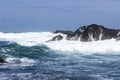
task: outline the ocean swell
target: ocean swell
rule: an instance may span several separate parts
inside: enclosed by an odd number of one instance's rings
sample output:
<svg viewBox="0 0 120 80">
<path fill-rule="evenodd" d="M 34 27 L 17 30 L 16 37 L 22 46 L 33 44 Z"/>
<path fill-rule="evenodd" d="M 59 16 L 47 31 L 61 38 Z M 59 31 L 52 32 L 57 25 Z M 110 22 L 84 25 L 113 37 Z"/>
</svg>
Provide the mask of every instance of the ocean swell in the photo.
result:
<svg viewBox="0 0 120 80">
<path fill-rule="evenodd" d="M 119 68 L 120 62 L 120 41 L 117 41 L 113 39 L 109 40 L 99 41 L 86 42 L 74 41 L 66 41 L 68 40 L 57 41 L 45 42 L 50 39 L 54 36 L 57 35 L 50 32 L 28 32 L 26 33 L 0 33 L 0 57 L 2 57 L 7 63 L 0 64 L 0 79 L 3 80 L 10 80 L 8 79 L 15 80 L 72 80 L 116 80 L 120 79 L 120 66 Z"/>
</svg>

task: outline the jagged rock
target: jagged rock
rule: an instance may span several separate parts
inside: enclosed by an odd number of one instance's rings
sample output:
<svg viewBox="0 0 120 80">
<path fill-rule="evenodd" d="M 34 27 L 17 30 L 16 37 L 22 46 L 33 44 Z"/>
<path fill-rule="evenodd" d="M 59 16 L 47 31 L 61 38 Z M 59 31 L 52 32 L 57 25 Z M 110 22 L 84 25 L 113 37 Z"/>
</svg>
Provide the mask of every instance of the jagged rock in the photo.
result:
<svg viewBox="0 0 120 80">
<path fill-rule="evenodd" d="M 117 41 L 120 40 L 120 31 L 117 35 L 116 39 Z"/>
<path fill-rule="evenodd" d="M 86 42 L 89 41 L 94 41 L 101 40 L 112 39 L 113 38 L 117 40 L 120 40 L 120 30 L 118 29 L 110 29 L 103 27 L 105 26 L 94 24 L 90 24 L 92 25 L 83 26 L 79 28 L 74 32 L 70 34 L 65 34 L 67 35 L 66 38 L 67 40 L 82 41 Z M 64 38 L 60 35 L 56 36 L 52 39 L 52 41 L 61 40 Z"/>
<path fill-rule="evenodd" d="M 79 28 L 72 34 L 67 35 L 66 39 L 69 40 L 73 40 L 78 41 L 78 40 L 82 41 L 86 41 L 88 37 L 87 33 L 86 26 L 84 26 Z"/>
<path fill-rule="evenodd" d="M 46 41 L 47 42 L 54 41 L 58 41 L 63 39 L 63 36 L 59 35 L 58 35 L 54 37 L 50 40 Z"/>
</svg>

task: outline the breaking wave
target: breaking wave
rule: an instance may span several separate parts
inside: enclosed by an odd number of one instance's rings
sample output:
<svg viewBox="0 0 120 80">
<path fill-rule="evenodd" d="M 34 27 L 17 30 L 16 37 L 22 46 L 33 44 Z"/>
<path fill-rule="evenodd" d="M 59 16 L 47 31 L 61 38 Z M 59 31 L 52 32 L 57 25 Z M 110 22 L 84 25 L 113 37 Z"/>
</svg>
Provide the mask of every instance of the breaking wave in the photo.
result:
<svg viewBox="0 0 120 80">
<path fill-rule="evenodd" d="M 35 46 L 39 46 L 43 45 L 46 46 L 52 50 L 56 51 L 60 51 L 74 53 L 72 52 L 77 53 L 75 52 L 80 53 L 86 53 L 84 54 L 93 53 L 102 53 L 100 52 L 104 53 L 108 52 L 110 55 L 110 52 L 118 52 L 116 53 L 120 52 L 120 41 L 116 41 L 115 39 L 100 41 L 85 42 L 77 41 L 68 41 L 64 39 L 65 40 L 59 41 L 57 41 L 45 42 L 51 39 L 56 35 L 57 35 L 59 34 L 55 34 L 50 32 L 33 32 L 17 33 L 5 33 L 1 32 L 0 35 L 0 41 L 5 41 L 11 43 L 16 43 L 22 46 L 29 46 L 27 47 Z M 61 34 L 64 36 L 66 35 Z"/>
<path fill-rule="evenodd" d="M 86 42 L 74 41 L 66 41 L 68 40 L 57 41 L 45 42 L 59 34 L 55 34 L 50 32 L 35 32 L 15 33 L 5 33 L 1 32 L 0 35 L 0 57 L 2 57 L 8 63 L 2 64 L 0 64 L 0 79 L 3 80 L 10 80 L 8 79 L 15 80 L 72 80 L 116 80 L 120 79 L 120 66 L 119 68 L 120 62 L 120 41 L 117 41 L 113 39 L 109 40 L 99 41 Z M 61 34 L 63 36 L 67 36 L 62 34 Z"/>
</svg>

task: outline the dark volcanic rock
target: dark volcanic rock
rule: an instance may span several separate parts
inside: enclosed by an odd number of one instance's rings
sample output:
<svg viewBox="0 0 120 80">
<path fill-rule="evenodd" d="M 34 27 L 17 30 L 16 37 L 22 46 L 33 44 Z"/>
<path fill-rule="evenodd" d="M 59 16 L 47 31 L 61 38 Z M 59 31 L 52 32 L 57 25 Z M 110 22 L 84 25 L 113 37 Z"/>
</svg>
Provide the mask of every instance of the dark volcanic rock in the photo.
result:
<svg viewBox="0 0 120 80">
<path fill-rule="evenodd" d="M 50 40 L 49 40 L 45 42 L 54 41 L 58 41 L 63 39 L 63 36 L 59 35 L 58 35 L 54 37 Z"/>
<path fill-rule="evenodd" d="M 100 40 L 101 39 L 100 35 L 102 34 L 101 31 L 103 26 L 98 25 L 94 24 L 86 26 L 83 26 L 79 28 L 71 35 L 67 35 L 67 39 L 70 40 L 78 40 L 76 41 L 80 40 L 78 41 L 85 41 L 83 42 L 95 40 Z M 72 37 L 71 38 L 71 36 L 72 36 Z"/>
<path fill-rule="evenodd" d="M 101 40 L 112 39 L 113 38 L 117 40 L 120 40 L 120 30 L 118 29 L 110 29 L 103 27 L 105 26 L 94 24 L 89 25 L 80 27 L 74 32 L 69 33 L 69 32 L 65 34 L 67 35 L 66 38 L 68 40 L 82 41 L 86 42 L 87 41 L 94 41 Z M 60 35 L 56 36 L 52 39 L 52 41 L 61 40 L 62 40 L 63 37 Z M 56 33 L 59 32 L 58 30 Z"/>
<path fill-rule="evenodd" d="M 86 31 L 86 26 L 84 26 L 79 28 L 72 34 L 67 35 L 66 39 L 68 40 L 72 40 L 79 41 L 77 40 L 83 41 L 87 41 L 88 37 L 87 30 Z"/>
<path fill-rule="evenodd" d="M 0 63 L 5 63 L 4 59 L 0 57 Z"/>
<path fill-rule="evenodd" d="M 117 35 L 116 40 L 120 40 L 120 31 Z"/>
</svg>

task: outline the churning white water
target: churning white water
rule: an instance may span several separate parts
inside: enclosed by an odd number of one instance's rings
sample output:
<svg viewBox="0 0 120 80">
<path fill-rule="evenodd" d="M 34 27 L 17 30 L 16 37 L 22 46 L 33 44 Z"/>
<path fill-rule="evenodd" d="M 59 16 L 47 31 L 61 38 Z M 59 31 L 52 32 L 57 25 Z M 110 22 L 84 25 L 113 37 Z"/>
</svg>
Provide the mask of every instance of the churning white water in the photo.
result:
<svg viewBox="0 0 120 80">
<path fill-rule="evenodd" d="M 57 41 L 45 42 L 51 39 L 55 36 L 59 34 L 55 34 L 50 32 L 33 32 L 17 33 L 5 33 L 1 32 L 0 35 L 0 40 L 3 41 L 9 41 L 14 43 L 14 42 L 23 46 L 30 46 L 41 45 L 45 45 L 51 49 L 53 50 L 69 52 L 78 52 L 87 54 L 90 53 L 99 53 L 103 52 L 101 53 L 112 52 L 118 52 L 116 53 L 120 52 L 120 41 L 116 41 L 115 39 L 100 41 L 85 42 L 77 41 L 68 41 L 64 39 L 65 40 L 60 41 Z M 65 36 L 64 34 L 63 36 Z"/>
<path fill-rule="evenodd" d="M 56 34 L 49 32 L 35 32 L 15 33 L 5 33 L 1 32 L 0 35 L 0 56 L 5 59 L 7 63 L 3 64 L 0 65 L 0 80 L 10 80 L 8 79 L 15 80 L 61 80 L 71 80 L 69 79 L 78 80 L 120 80 L 120 66 L 119 68 L 120 62 L 120 41 L 116 41 L 115 39 L 100 41 L 85 42 L 77 41 L 69 41 L 65 40 L 65 35 L 61 34 L 64 38 L 63 40 L 59 41 L 57 41 L 45 42 L 51 39 L 58 34 Z M 13 44 L 16 43 L 18 44 Z"/>
</svg>

